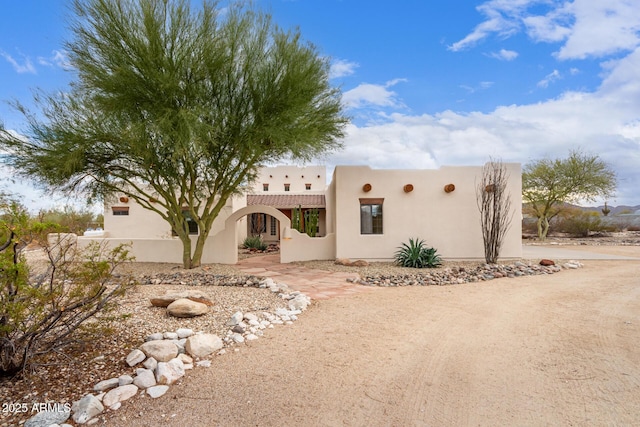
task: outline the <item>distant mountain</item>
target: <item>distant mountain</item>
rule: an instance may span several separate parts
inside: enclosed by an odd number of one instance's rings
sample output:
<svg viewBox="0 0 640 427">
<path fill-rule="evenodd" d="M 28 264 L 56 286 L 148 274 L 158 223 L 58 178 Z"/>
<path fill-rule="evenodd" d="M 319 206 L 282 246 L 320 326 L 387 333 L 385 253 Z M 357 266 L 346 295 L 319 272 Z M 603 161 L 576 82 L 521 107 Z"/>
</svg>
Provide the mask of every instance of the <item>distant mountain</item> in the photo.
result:
<svg viewBox="0 0 640 427">
<path fill-rule="evenodd" d="M 610 211 L 609 216 L 614 216 L 619 215 L 624 213 L 629 214 L 633 214 L 640 211 L 640 205 L 633 206 L 623 205 L 618 206 L 614 206 L 606 205 Z M 591 207 L 580 206 L 567 203 L 566 206 L 572 208 L 580 209 L 584 211 L 594 211 L 602 214 L 602 209 L 604 209 L 604 204 L 596 207 L 591 206 Z M 525 205 L 523 203 L 523 208 Z"/>
</svg>

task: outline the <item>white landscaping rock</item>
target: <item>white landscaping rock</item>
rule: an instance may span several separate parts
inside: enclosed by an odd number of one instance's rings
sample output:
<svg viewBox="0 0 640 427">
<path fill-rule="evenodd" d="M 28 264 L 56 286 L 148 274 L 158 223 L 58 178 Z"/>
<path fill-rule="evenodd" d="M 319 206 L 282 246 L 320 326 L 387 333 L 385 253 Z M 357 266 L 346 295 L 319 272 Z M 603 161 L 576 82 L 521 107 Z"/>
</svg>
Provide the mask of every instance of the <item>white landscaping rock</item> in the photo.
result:
<svg viewBox="0 0 640 427">
<path fill-rule="evenodd" d="M 176 331 L 179 339 L 187 338 L 193 335 L 194 333 L 192 329 L 185 328 L 181 328 Z"/>
<path fill-rule="evenodd" d="M 133 383 L 133 378 L 129 375 L 123 375 L 118 378 L 118 385 L 121 386 L 131 384 Z"/>
<path fill-rule="evenodd" d="M 157 364 L 158 363 L 156 359 L 152 357 L 149 357 L 148 359 L 144 361 L 143 366 L 147 369 L 152 370 L 150 371 L 155 371 Z"/>
<path fill-rule="evenodd" d="M 136 385 L 132 384 L 127 384 L 129 385 L 124 385 L 111 390 L 103 397 L 102 404 L 107 407 L 111 408 L 115 403 L 122 402 L 136 395 L 139 389 Z"/>
<path fill-rule="evenodd" d="M 152 357 L 159 362 L 167 362 L 177 356 L 179 351 L 177 346 L 171 341 L 164 340 L 160 341 L 150 341 L 143 343 L 140 347 L 147 357 Z"/>
<path fill-rule="evenodd" d="M 71 408 L 73 413 L 72 419 L 79 424 L 84 424 L 88 421 L 104 411 L 104 405 L 93 395 L 89 394 L 80 399 L 80 400 L 73 403 Z"/>
<path fill-rule="evenodd" d="M 185 371 L 183 362 L 179 358 L 175 358 L 167 362 L 159 362 L 156 371 L 156 380 L 159 385 L 170 385 L 174 383 L 185 375 Z"/>
<path fill-rule="evenodd" d="M 94 391 L 98 392 L 102 392 L 111 389 L 115 387 L 118 387 L 119 383 L 119 379 L 117 378 L 113 378 L 101 381 L 94 386 Z"/>
<path fill-rule="evenodd" d="M 57 425 L 64 422 L 69 418 L 71 414 L 70 410 L 62 410 L 60 411 L 45 411 L 39 412 L 29 419 L 24 423 L 24 427 L 47 427 L 53 425 Z"/>
<path fill-rule="evenodd" d="M 141 389 L 146 389 L 154 386 L 157 384 L 155 376 L 152 370 L 139 368 L 136 372 L 137 376 L 134 379 L 132 383 Z"/>
<path fill-rule="evenodd" d="M 201 358 L 209 355 L 219 350 L 224 346 L 221 338 L 214 334 L 199 334 L 188 337 L 185 346 L 186 351 L 193 357 Z"/>
<path fill-rule="evenodd" d="M 132 367 L 141 362 L 145 360 L 146 356 L 145 355 L 142 351 L 138 349 L 134 349 L 127 355 L 126 359 L 126 363 L 130 366 Z"/>
<path fill-rule="evenodd" d="M 239 324 L 243 319 L 243 317 L 244 317 L 242 312 L 238 312 L 234 313 L 226 324 L 228 326 L 235 326 Z"/>
<path fill-rule="evenodd" d="M 149 396 L 155 399 L 163 395 L 168 391 L 169 387 L 170 386 L 164 385 L 158 385 L 148 388 L 146 391 Z"/>
</svg>

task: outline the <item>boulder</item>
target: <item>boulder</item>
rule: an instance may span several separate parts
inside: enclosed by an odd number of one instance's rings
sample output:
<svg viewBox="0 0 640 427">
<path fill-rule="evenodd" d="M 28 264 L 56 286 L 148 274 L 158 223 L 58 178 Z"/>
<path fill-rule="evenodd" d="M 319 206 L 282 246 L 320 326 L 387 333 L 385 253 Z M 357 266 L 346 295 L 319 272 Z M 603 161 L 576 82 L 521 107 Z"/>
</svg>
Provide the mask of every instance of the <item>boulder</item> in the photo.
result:
<svg viewBox="0 0 640 427">
<path fill-rule="evenodd" d="M 197 334 L 188 338 L 185 345 L 186 350 L 192 357 L 203 358 L 223 348 L 223 343 L 221 338 L 214 334 Z"/>
<path fill-rule="evenodd" d="M 144 353 L 140 350 L 138 349 L 134 349 L 127 355 L 126 359 L 126 363 L 130 366 L 132 367 L 139 363 L 144 361 L 146 357 Z"/>
<path fill-rule="evenodd" d="M 149 341 L 144 343 L 140 346 L 140 350 L 144 352 L 147 357 L 153 357 L 156 361 L 161 362 L 167 362 L 174 358 L 178 355 L 178 348 L 173 342 L 166 340 L 161 341 Z"/>
<path fill-rule="evenodd" d="M 152 370 L 140 368 L 136 371 L 137 374 L 133 381 L 134 385 L 141 389 L 146 389 L 152 387 L 156 385 L 156 381 L 155 376 Z"/>
<path fill-rule="evenodd" d="M 64 422 L 70 417 L 71 413 L 69 408 L 67 406 L 66 410 L 58 411 L 42 411 L 30 418 L 24 423 L 24 427 L 48 427 L 52 425 L 60 424 Z"/>
<path fill-rule="evenodd" d="M 205 304 L 198 302 L 186 298 L 182 298 L 176 300 L 167 306 L 167 312 L 174 317 L 187 318 L 199 316 L 208 313 L 209 307 Z"/>
<path fill-rule="evenodd" d="M 193 290 L 180 292 L 170 291 L 163 295 L 154 297 L 150 299 L 151 305 L 158 307 L 167 307 L 173 302 L 179 299 L 189 299 L 193 301 L 202 303 L 208 306 L 212 306 L 213 302 L 209 298 L 208 296 L 203 293 L 199 291 Z"/>
<path fill-rule="evenodd" d="M 539 263 L 540 265 L 545 266 L 554 266 L 555 264 L 555 262 L 551 260 L 547 259 L 542 259 Z"/>
<path fill-rule="evenodd" d="M 159 362 L 156 371 L 156 380 L 159 385 L 170 385 L 174 383 L 185 375 L 184 365 L 182 361 L 178 358 L 174 358 L 168 362 Z"/>
<path fill-rule="evenodd" d="M 139 389 L 136 385 L 132 384 L 128 384 L 113 389 L 106 393 L 102 400 L 102 404 L 106 407 L 111 407 L 120 402 L 122 402 L 136 395 Z"/>
<path fill-rule="evenodd" d="M 168 391 L 169 387 L 166 385 L 158 385 L 148 388 L 146 391 L 148 395 L 152 398 L 157 398 L 163 395 Z"/>
<path fill-rule="evenodd" d="M 119 386 L 119 379 L 117 378 L 113 378 L 105 380 L 101 381 L 94 386 L 94 391 L 98 392 L 102 392 Z"/>
<path fill-rule="evenodd" d="M 71 409 L 73 413 L 72 419 L 79 424 L 84 424 L 92 418 L 104 411 L 104 406 L 96 396 L 89 394 L 79 400 L 74 402 Z"/>
<path fill-rule="evenodd" d="M 369 265 L 369 264 L 367 261 L 363 260 L 358 260 L 351 262 L 350 266 L 361 267 L 365 267 Z"/>
<path fill-rule="evenodd" d="M 351 264 L 351 260 L 347 258 L 338 258 L 335 260 L 335 264 L 337 265 L 350 266 Z"/>
<path fill-rule="evenodd" d="M 226 323 L 227 326 L 234 326 L 238 325 L 242 321 L 244 317 L 243 313 L 238 311 L 239 312 L 234 313 L 231 317 Z"/>
</svg>

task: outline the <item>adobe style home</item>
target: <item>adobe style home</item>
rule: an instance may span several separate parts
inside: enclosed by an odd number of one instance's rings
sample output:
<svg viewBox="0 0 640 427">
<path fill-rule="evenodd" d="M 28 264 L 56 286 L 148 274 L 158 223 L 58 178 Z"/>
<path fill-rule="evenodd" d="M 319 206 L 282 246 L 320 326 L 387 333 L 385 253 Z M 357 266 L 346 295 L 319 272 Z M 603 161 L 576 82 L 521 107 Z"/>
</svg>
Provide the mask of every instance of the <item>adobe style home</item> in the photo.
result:
<svg viewBox="0 0 640 427">
<path fill-rule="evenodd" d="M 476 191 L 482 175 L 482 166 L 443 167 L 431 170 L 392 170 L 372 169 L 367 166 L 337 166 L 328 185 L 324 166 L 279 166 L 263 168 L 254 184 L 242 195 L 230 199 L 215 221 L 205 247 L 202 263 L 236 263 L 239 244 L 249 235 L 260 234 L 265 242 L 279 242 L 282 262 L 344 258 L 377 261 L 390 261 L 398 247 L 412 238 L 422 238 L 429 247 L 434 247 L 444 259 L 485 259 Z M 115 203 L 105 205 L 103 231 L 89 231 L 79 238 L 80 245 L 93 240 L 106 240 L 109 244 L 132 243 L 132 254 L 141 262 L 182 263 L 182 243 L 172 233 L 169 225 L 157 215 L 125 197 L 117 197 Z M 501 258 L 520 258 L 522 254 L 521 237 L 521 169 L 518 163 L 505 163 L 509 177 L 507 190 L 510 194 L 513 218 L 501 251 Z M 291 228 L 293 214 L 299 210 L 302 230 L 312 215 L 316 215 L 315 238 Z M 194 237 L 199 232 L 194 222 L 189 228 Z"/>
</svg>

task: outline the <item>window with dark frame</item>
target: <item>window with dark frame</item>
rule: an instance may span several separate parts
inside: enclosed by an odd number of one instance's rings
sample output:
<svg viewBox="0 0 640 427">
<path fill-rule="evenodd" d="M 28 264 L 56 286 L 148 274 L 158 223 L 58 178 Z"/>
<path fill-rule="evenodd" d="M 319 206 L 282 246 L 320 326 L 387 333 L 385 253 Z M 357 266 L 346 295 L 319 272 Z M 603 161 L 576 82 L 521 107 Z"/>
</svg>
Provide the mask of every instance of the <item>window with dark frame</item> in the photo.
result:
<svg viewBox="0 0 640 427">
<path fill-rule="evenodd" d="M 290 191 L 290 184 L 286 183 L 284 185 L 284 191 Z"/>
<path fill-rule="evenodd" d="M 383 234 L 383 210 L 382 208 L 384 199 L 379 198 L 377 199 L 360 199 L 360 210 L 361 230 L 361 234 Z"/>
<path fill-rule="evenodd" d="M 115 216 L 128 216 L 129 214 L 129 207 L 121 207 L 113 206 L 112 209 L 112 214 Z"/>
<path fill-rule="evenodd" d="M 198 225 L 196 221 L 192 218 L 191 214 L 188 210 L 182 209 L 182 213 L 185 218 L 187 222 L 187 228 L 190 235 L 198 235 L 199 233 Z M 176 230 L 172 230 L 172 234 L 173 236 L 177 236 Z"/>
<path fill-rule="evenodd" d="M 263 186 L 263 191 L 267 192 L 269 189 L 269 185 L 268 183 L 264 183 Z"/>
<path fill-rule="evenodd" d="M 270 219 L 270 235 L 273 236 L 277 236 L 277 220 L 276 218 L 271 216 Z"/>
<path fill-rule="evenodd" d="M 306 184 L 305 185 L 305 189 L 307 190 L 311 190 L 311 185 L 312 184 L 308 183 Z"/>
</svg>

